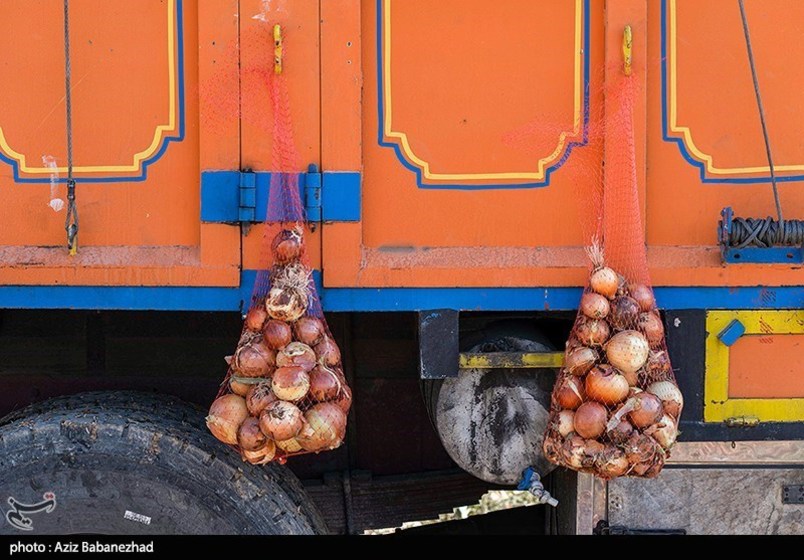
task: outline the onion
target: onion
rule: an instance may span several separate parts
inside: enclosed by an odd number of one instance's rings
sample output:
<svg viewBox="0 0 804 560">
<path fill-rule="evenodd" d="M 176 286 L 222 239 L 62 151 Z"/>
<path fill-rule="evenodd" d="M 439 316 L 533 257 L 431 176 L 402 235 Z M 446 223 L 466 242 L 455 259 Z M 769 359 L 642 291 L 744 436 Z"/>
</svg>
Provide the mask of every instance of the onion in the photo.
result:
<svg viewBox="0 0 804 560">
<path fill-rule="evenodd" d="M 644 335 L 636 331 L 631 330 L 627 330 L 616 334 L 610 339 L 605 348 L 607 357 L 610 364 L 623 372 L 636 372 L 646 363 L 649 352 L 649 345 Z"/>
<path fill-rule="evenodd" d="M 239 427 L 248 417 L 248 410 L 246 406 L 245 399 L 237 395 L 231 394 L 226 394 L 216 399 L 211 405 L 208 416 L 206 418 L 206 425 L 215 437 L 222 442 L 228 444 L 233 445 L 237 445 L 237 435 Z"/>
<path fill-rule="evenodd" d="M 263 338 L 267 346 L 275 350 L 279 350 L 289 344 L 292 340 L 292 336 L 291 327 L 286 323 L 282 321 L 271 319 L 266 322 L 263 329 Z"/>
<path fill-rule="evenodd" d="M 616 404 L 623 401 L 628 395 L 630 386 L 626 378 L 622 375 L 613 367 L 605 365 L 601 365 L 592 369 L 586 377 L 585 385 L 585 389 L 587 397 L 593 400 L 610 405 Z"/>
<path fill-rule="evenodd" d="M 665 450 L 669 450 L 675 442 L 678 434 L 675 421 L 670 416 L 665 414 L 661 418 L 656 424 L 645 430 L 645 434 L 654 438 Z"/>
<path fill-rule="evenodd" d="M 621 420 L 614 428 L 608 432 L 608 436 L 611 441 L 618 444 L 624 443 L 634 434 L 634 429 L 628 420 Z"/>
<path fill-rule="evenodd" d="M 325 328 L 323 322 L 317 318 L 308 316 L 300 318 L 295 324 L 293 328 L 295 336 L 298 341 L 306 344 L 312 347 L 316 345 L 325 334 Z"/>
<path fill-rule="evenodd" d="M 662 404 L 658 397 L 649 393 L 643 392 L 634 397 L 634 409 L 630 412 L 629 417 L 632 424 L 638 428 L 645 428 L 657 422 L 663 413 L 663 409 Z"/>
<path fill-rule="evenodd" d="M 589 346 L 601 346 L 608 340 L 610 333 L 610 329 L 607 323 L 603 320 L 585 319 L 580 320 L 576 327 L 575 334 L 582 344 Z"/>
<path fill-rule="evenodd" d="M 654 378 L 661 378 L 666 376 L 672 372 L 672 369 L 669 357 L 666 351 L 652 352 L 651 350 L 646 368 L 649 377 Z"/>
<path fill-rule="evenodd" d="M 272 250 L 275 262 L 281 264 L 285 264 L 297 259 L 301 256 L 303 249 L 301 228 L 295 226 L 294 228 L 281 230 L 274 238 L 272 242 Z"/>
<path fill-rule="evenodd" d="M 286 440 L 276 441 L 276 445 L 286 454 L 296 453 L 302 451 L 302 447 L 295 438 L 291 438 Z"/>
<path fill-rule="evenodd" d="M 609 323 L 615 328 L 620 330 L 632 328 L 636 326 L 638 322 L 638 318 L 640 311 L 639 305 L 633 298 L 626 296 L 622 296 L 617 298 L 612 302 L 610 314 L 608 318 Z"/>
<path fill-rule="evenodd" d="M 252 385 L 240 382 L 234 376 L 229 379 L 229 387 L 231 392 L 237 395 L 245 398 L 248 392 Z"/>
<path fill-rule="evenodd" d="M 596 438 L 604 432 L 606 425 L 608 415 L 605 407 L 599 403 L 595 402 L 586 402 L 581 405 L 574 414 L 574 424 L 576 433 L 585 438 Z"/>
<path fill-rule="evenodd" d="M 619 284 L 619 279 L 617 273 L 609 267 L 602 267 L 595 270 L 590 277 L 590 286 L 593 291 L 606 297 L 612 300 L 616 295 Z"/>
<path fill-rule="evenodd" d="M 657 456 L 661 457 L 662 451 L 660 447 L 655 440 L 643 434 L 635 433 L 626 443 L 624 446 L 626 457 L 633 466 L 640 463 L 650 463 L 656 460 Z M 635 472 L 638 470 L 635 467 Z"/>
<path fill-rule="evenodd" d="M 301 342 L 292 342 L 277 352 L 276 362 L 279 367 L 291 367 L 295 366 L 303 368 L 306 371 L 310 371 L 316 364 L 316 354 L 313 349 Z"/>
<path fill-rule="evenodd" d="M 337 366 L 341 360 L 341 353 L 336 343 L 330 337 L 326 337 L 314 347 L 314 351 L 320 363 L 330 367 Z"/>
<path fill-rule="evenodd" d="M 261 431 L 258 419 L 253 417 L 248 417 L 241 425 L 238 431 L 237 438 L 237 443 L 241 450 L 255 451 L 264 446 L 267 440 L 265 434 Z"/>
<path fill-rule="evenodd" d="M 629 287 L 630 296 L 637 302 L 641 310 L 646 312 L 653 310 L 655 306 L 655 298 L 651 288 L 642 284 L 631 284 Z"/>
<path fill-rule="evenodd" d="M 621 450 L 611 445 L 607 445 L 602 453 L 597 456 L 596 465 L 596 469 L 598 474 L 605 479 L 615 478 L 623 475 L 627 472 L 630 466 L 625 453 Z"/>
<path fill-rule="evenodd" d="M 274 459 L 276 451 L 276 447 L 273 441 L 267 440 L 263 447 L 254 451 L 241 450 L 241 455 L 244 461 L 257 465 L 263 465 L 269 463 Z"/>
<path fill-rule="evenodd" d="M 326 449 L 334 449 L 341 444 L 345 435 L 346 423 L 346 416 L 338 405 L 331 403 L 318 403 L 310 408 L 304 415 L 307 426 L 297 438 L 298 443 L 307 451 L 320 451 Z"/>
<path fill-rule="evenodd" d="M 656 346 L 662 344 L 664 340 L 664 326 L 657 312 L 644 312 L 639 314 L 638 319 L 638 324 L 640 329 L 645 336 L 651 346 Z"/>
<path fill-rule="evenodd" d="M 633 387 L 637 386 L 639 383 L 639 376 L 637 372 L 620 372 L 625 378 L 630 386 Z"/>
<path fill-rule="evenodd" d="M 341 387 L 341 396 L 334 403 L 340 407 L 344 414 L 348 414 L 351 407 L 352 401 L 352 395 L 351 390 L 344 383 Z"/>
<path fill-rule="evenodd" d="M 574 412 L 570 410 L 561 410 L 558 414 L 555 420 L 555 428 L 563 438 L 574 432 Z"/>
<path fill-rule="evenodd" d="M 583 403 L 585 394 L 583 385 L 579 378 L 571 376 L 564 376 L 555 392 L 555 398 L 557 403 L 561 409 L 570 410 L 576 409 Z"/>
<path fill-rule="evenodd" d="M 665 413 L 677 419 L 683 407 L 683 396 L 676 384 L 670 381 L 660 381 L 654 383 L 647 387 L 646 391 L 658 397 L 662 402 Z"/>
<path fill-rule="evenodd" d="M 566 465 L 575 469 L 581 469 L 584 465 L 586 453 L 585 440 L 581 437 L 576 435 L 567 439 L 561 449 L 562 457 Z"/>
<path fill-rule="evenodd" d="M 338 372 L 322 364 L 320 364 L 313 369 L 310 373 L 310 394 L 316 401 L 323 402 L 336 398 L 341 391 L 342 384 Z"/>
<path fill-rule="evenodd" d="M 277 397 L 286 401 L 298 401 L 305 397 L 309 389 L 310 383 L 309 376 L 302 367 L 279 367 L 274 373 L 272 380 L 272 388 Z"/>
<path fill-rule="evenodd" d="M 303 415 L 301 411 L 298 407 L 291 403 L 283 401 L 278 401 L 271 404 L 260 414 L 259 421 L 260 428 L 264 434 L 277 441 L 287 440 L 296 437 L 302 430 L 304 423 Z"/>
<path fill-rule="evenodd" d="M 242 377 L 264 377 L 270 374 L 275 364 L 275 353 L 269 348 L 258 338 L 253 341 L 249 342 L 237 349 L 234 356 L 232 364 L 233 369 Z"/>
<path fill-rule="evenodd" d="M 267 318 L 267 312 L 263 305 L 251 307 L 246 316 L 245 323 L 246 328 L 252 331 L 259 332 L 262 328 L 264 323 Z"/>
<path fill-rule="evenodd" d="M 600 319 L 604 318 L 608 315 L 610 308 L 609 301 L 605 296 L 592 292 L 587 292 L 581 297 L 580 308 L 584 315 L 592 319 Z"/>
<path fill-rule="evenodd" d="M 576 347 L 568 351 L 566 355 L 564 366 L 565 371 L 573 375 L 581 376 L 587 373 L 594 365 L 598 359 L 598 354 L 594 349 L 582 346 Z"/>
<path fill-rule="evenodd" d="M 272 390 L 270 381 L 266 381 L 251 386 L 246 396 L 246 404 L 250 414 L 253 416 L 259 416 L 266 407 L 272 403 L 277 401 L 278 399 Z"/>
<path fill-rule="evenodd" d="M 309 300 L 308 296 L 305 290 L 288 286 L 283 288 L 275 287 L 270 290 L 266 298 L 265 303 L 266 309 L 268 314 L 271 318 L 288 322 L 295 321 L 304 315 L 307 309 Z"/>
</svg>

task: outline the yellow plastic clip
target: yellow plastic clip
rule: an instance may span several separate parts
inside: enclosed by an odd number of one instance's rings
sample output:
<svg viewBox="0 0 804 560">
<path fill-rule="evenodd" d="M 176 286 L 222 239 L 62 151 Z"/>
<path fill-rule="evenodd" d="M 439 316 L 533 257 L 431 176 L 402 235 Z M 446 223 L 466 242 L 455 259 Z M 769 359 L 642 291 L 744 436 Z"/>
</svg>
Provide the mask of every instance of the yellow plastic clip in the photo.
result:
<svg viewBox="0 0 804 560">
<path fill-rule="evenodd" d="M 275 74 L 282 74 L 283 68 L 283 40 L 281 26 L 277 24 L 273 26 L 274 49 L 274 70 Z"/>
<path fill-rule="evenodd" d="M 632 43 L 633 39 L 632 34 L 632 29 L 630 25 L 626 25 L 624 29 L 623 36 L 622 50 L 624 62 L 624 74 L 627 76 L 631 76 L 632 72 Z"/>
</svg>

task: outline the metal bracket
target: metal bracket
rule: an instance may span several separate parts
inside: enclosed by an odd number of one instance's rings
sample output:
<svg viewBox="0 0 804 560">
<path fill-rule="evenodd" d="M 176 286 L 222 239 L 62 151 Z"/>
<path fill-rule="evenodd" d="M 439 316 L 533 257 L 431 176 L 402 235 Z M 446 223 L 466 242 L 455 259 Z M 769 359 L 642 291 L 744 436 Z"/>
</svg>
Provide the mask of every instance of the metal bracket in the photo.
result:
<svg viewBox="0 0 804 560">
<path fill-rule="evenodd" d="M 721 213 L 722 219 L 719 223 L 718 230 L 718 237 L 721 250 L 722 261 L 729 264 L 750 263 L 764 263 L 768 264 L 779 263 L 804 263 L 804 246 L 754 247 L 747 247 L 739 248 L 730 246 L 731 231 L 734 218 L 732 207 L 725 207 Z"/>
<path fill-rule="evenodd" d="M 594 535 L 687 535 L 686 529 L 647 529 L 631 528 L 615 525 L 610 526 L 607 521 L 601 520 L 594 529 Z"/>
<path fill-rule="evenodd" d="M 737 319 L 733 319 L 717 336 L 720 341 L 726 346 L 731 347 L 746 331 L 745 325 Z"/>
<path fill-rule="evenodd" d="M 804 505 L 804 485 L 783 485 L 782 502 L 783 504 Z"/>
</svg>

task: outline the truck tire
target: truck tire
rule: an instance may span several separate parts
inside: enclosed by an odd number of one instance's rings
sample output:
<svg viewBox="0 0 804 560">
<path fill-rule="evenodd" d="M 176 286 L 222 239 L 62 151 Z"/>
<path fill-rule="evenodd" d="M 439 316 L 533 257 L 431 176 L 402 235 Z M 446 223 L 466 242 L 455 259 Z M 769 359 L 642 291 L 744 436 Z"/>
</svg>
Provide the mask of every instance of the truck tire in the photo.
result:
<svg viewBox="0 0 804 560">
<path fill-rule="evenodd" d="M 175 398 L 153 394 L 126 392 L 94 392 L 49 400 L 15 412 L 0 421 L 0 507 L 3 511 L 0 534 L 325 534 L 326 525 L 299 482 L 288 469 L 275 463 L 260 468 L 243 462 L 235 451 L 215 440 L 204 427 L 204 413 Z M 23 515 L 30 520 L 30 528 L 21 533 L 19 519 L 12 523 L 8 516 L 15 508 L 11 501 L 31 505 L 55 494 L 56 507 Z"/>
</svg>

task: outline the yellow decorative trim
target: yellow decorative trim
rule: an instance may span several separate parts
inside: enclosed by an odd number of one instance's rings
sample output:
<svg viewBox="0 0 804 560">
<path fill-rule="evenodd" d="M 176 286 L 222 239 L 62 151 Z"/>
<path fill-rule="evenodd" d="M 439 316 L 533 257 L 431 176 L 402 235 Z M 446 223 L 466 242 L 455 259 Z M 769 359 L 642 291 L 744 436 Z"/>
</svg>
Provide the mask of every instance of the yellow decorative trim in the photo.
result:
<svg viewBox="0 0 804 560">
<path fill-rule="evenodd" d="M 561 132 L 558 144 L 552 153 L 538 161 L 538 172 L 474 173 L 470 174 L 450 173 L 436 173 L 431 171 L 429 163 L 416 156 L 411 147 L 406 133 L 394 130 L 392 118 L 391 55 L 391 4 L 392 0 L 384 0 L 383 17 L 383 54 L 384 134 L 387 139 L 397 139 L 407 159 L 420 168 L 424 179 L 435 181 L 478 180 L 543 180 L 545 176 L 545 168 L 562 156 L 568 138 L 576 136 L 580 133 L 582 124 L 583 98 L 583 0 L 575 0 L 575 40 L 574 127 L 572 132 Z"/>
<path fill-rule="evenodd" d="M 168 124 L 156 126 L 152 142 L 148 148 L 135 154 L 131 165 L 111 166 L 74 166 L 73 173 L 106 173 L 110 172 L 127 173 L 140 171 L 141 163 L 156 153 L 160 146 L 165 133 L 175 131 L 177 124 L 177 106 L 176 49 L 176 2 L 166 2 L 168 39 L 169 81 L 170 94 Z M 8 143 L 1 126 L 0 128 L 0 148 L 7 156 L 18 161 L 20 172 L 30 174 L 40 174 L 49 175 L 55 172 L 62 173 L 67 173 L 67 167 L 43 167 L 29 166 L 25 155 L 13 150 Z"/>
<path fill-rule="evenodd" d="M 777 311 L 755 310 L 746 311 L 708 311 L 706 318 L 706 329 L 707 333 L 705 367 L 704 422 L 723 422 L 731 418 L 746 417 L 756 417 L 762 422 L 785 422 L 804 421 L 804 398 L 729 398 L 729 348 L 718 339 L 718 334 L 735 318 L 745 326 L 745 335 L 804 334 L 804 310 L 781 310 Z"/>
<path fill-rule="evenodd" d="M 700 161 L 705 164 L 707 172 L 714 175 L 732 175 L 758 173 L 766 173 L 770 171 L 769 166 L 740 167 L 736 168 L 724 168 L 715 166 L 712 155 L 705 153 L 695 144 L 689 127 L 679 125 L 677 116 L 677 33 L 676 0 L 668 0 L 668 30 L 669 52 L 668 56 L 669 74 L 669 121 L 668 125 L 671 132 L 682 136 L 685 144 L 690 153 Z M 804 171 L 804 165 L 774 165 L 774 172 Z"/>
</svg>

